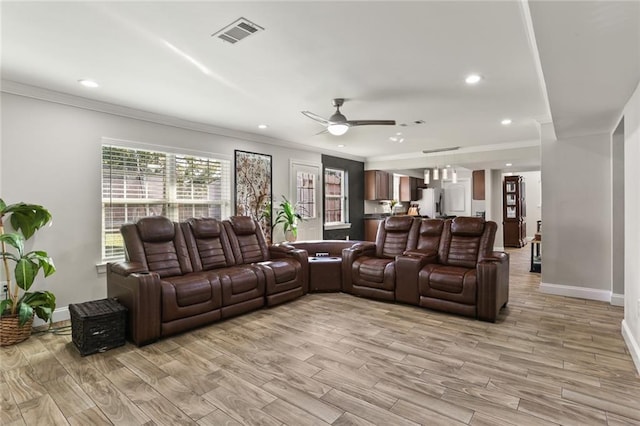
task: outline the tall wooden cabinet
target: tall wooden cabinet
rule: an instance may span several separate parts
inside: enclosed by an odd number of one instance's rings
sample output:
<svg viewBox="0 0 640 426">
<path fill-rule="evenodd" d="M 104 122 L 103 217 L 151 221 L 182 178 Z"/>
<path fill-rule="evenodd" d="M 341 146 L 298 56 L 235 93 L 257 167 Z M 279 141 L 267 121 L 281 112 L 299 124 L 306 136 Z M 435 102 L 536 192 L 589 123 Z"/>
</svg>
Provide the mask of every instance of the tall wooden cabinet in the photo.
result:
<svg viewBox="0 0 640 426">
<path fill-rule="evenodd" d="M 505 176 L 503 184 L 503 223 L 504 247 L 523 247 L 526 243 L 526 213 L 525 190 L 525 184 L 522 176 Z"/>
<path fill-rule="evenodd" d="M 393 192 L 392 189 L 393 176 L 388 173 L 389 172 L 378 170 L 367 170 L 364 177 L 365 185 L 365 200 L 391 200 Z"/>
</svg>

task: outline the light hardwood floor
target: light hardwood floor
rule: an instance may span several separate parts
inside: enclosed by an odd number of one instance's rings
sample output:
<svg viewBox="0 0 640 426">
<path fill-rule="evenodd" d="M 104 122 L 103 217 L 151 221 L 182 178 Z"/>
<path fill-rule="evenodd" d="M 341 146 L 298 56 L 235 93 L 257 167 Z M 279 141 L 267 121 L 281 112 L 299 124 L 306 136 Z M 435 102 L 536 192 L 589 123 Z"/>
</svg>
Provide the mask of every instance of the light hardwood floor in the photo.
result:
<svg viewBox="0 0 640 426">
<path fill-rule="evenodd" d="M 528 273 L 529 247 L 512 251 L 510 301 L 497 323 L 492 324 L 407 306 L 378 302 L 343 294 L 314 294 L 285 305 L 261 310 L 139 348 L 130 344 L 101 354 L 80 357 L 67 335 L 39 334 L 20 344 L 1 349 L 1 425 L 95 424 L 306 425 L 532 425 L 543 424 L 608 425 L 640 424 L 640 381 L 620 333 L 623 310 L 605 303 L 539 294 L 539 274 Z"/>
</svg>

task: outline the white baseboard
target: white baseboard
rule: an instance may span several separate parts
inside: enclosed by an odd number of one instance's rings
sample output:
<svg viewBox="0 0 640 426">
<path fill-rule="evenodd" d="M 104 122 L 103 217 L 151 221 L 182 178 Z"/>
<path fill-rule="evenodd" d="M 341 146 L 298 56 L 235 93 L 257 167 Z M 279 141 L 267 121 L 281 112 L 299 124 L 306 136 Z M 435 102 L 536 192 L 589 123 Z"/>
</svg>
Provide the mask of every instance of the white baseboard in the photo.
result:
<svg viewBox="0 0 640 426">
<path fill-rule="evenodd" d="M 627 324 L 626 320 L 623 320 L 621 325 L 622 333 L 624 339 L 633 361 L 639 374 L 640 374 L 640 346 L 639 342 L 635 339 L 630 330 Z"/>
<path fill-rule="evenodd" d="M 494 246 L 493 251 L 502 251 L 502 253 L 505 249 L 504 247 L 500 246 Z"/>
<path fill-rule="evenodd" d="M 55 309 L 52 316 L 52 320 L 54 323 L 57 322 L 68 320 L 70 319 L 70 314 L 67 306 Z M 33 327 L 45 325 L 47 324 L 46 322 L 37 317 L 34 318 Z"/>
<path fill-rule="evenodd" d="M 620 294 L 612 293 L 611 296 L 610 304 L 614 306 L 619 306 L 624 307 L 624 294 Z"/>
<path fill-rule="evenodd" d="M 612 298 L 612 292 L 610 291 L 598 289 L 593 289 L 581 287 L 547 283 L 540 283 L 539 289 L 542 293 L 565 296 L 593 300 L 611 302 Z"/>
</svg>

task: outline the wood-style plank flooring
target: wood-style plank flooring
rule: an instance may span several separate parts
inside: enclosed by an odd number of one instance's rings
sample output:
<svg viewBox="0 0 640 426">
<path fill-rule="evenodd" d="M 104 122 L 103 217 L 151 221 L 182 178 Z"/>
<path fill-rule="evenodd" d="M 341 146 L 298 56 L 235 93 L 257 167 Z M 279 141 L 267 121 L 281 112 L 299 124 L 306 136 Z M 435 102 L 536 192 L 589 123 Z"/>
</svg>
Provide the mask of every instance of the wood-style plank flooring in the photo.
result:
<svg viewBox="0 0 640 426">
<path fill-rule="evenodd" d="M 510 301 L 497 323 L 493 324 L 403 305 L 378 302 L 345 294 L 314 294 L 281 306 L 261 310 L 139 348 L 130 344 L 101 354 L 80 357 L 68 335 L 38 334 L 23 343 L 0 349 L 0 425 L 96 424 L 303 425 L 537 425 L 541 424 L 608 425 L 640 424 L 640 380 L 621 336 L 622 309 L 606 303 L 539 294 L 539 274 L 528 273 L 529 246 L 512 251 Z"/>
</svg>

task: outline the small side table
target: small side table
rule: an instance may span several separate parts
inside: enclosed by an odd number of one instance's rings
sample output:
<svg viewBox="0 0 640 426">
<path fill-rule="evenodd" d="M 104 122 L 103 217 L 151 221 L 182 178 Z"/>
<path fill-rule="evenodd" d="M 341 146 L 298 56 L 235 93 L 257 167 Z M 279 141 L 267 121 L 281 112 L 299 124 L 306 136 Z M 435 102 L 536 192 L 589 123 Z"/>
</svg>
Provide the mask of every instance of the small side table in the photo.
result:
<svg viewBox="0 0 640 426">
<path fill-rule="evenodd" d="M 541 256 L 541 239 L 535 239 L 531 240 L 531 261 L 530 272 L 541 273 L 541 265 L 542 261 Z"/>
<path fill-rule="evenodd" d="M 330 292 L 341 291 L 342 281 L 341 273 L 342 259 L 341 257 L 330 256 L 324 257 L 317 257 L 313 256 L 308 258 L 309 266 L 309 292 Z"/>
</svg>

